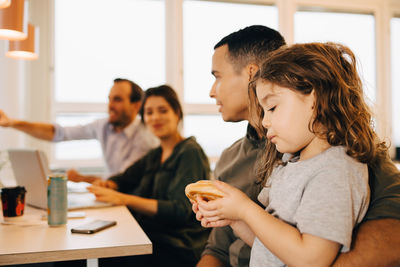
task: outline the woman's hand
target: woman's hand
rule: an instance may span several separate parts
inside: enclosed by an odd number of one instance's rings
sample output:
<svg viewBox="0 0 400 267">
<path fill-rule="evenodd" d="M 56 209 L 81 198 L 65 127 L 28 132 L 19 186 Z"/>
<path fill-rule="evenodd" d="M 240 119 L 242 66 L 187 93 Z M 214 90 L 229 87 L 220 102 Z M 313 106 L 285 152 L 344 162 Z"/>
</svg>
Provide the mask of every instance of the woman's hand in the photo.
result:
<svg viewBox="0 0 400 267">
<path fill-rule="evenodd" d="M 239 220 L 243 220 L 246 215 L 246 210 L 250 203 L 251 205 L 251 200 L 243 192 L 238 189 L 223 182 L 219 181 L 214 181 L 215 186 L 219 189 L 224 193 L 224 197 L 214 200 L 207 202 L 203 200 L 198 198 L 197 203 L 198 207 L 198 211 L 196 214 L 196 218 L 201 221 L 203 227 L 220 227 L 224 226 L 229 225 L 234 221 Z M 196 208 L 192 206 L 193 210 Z"/>
<path fill-rule="evenodd" d="M 126 195 L 115 190 L 99 186 L 92 185 L 92 186 L 87 187 L 88 191 L 92 193 L 96 196 L 96 200 L 100 201 L 105 202 L 111 203 L 115 205 L 126 205 L 125 197 Z"/>
<path fill-rule="evenodd" d="M 93 184 L 91 185 L 98 186 L 112 189 L 117 190 L 117 186 L 118 187 L 116 183 L 110 180 L 105 180 L 98 178 L 91 182 Z"/>
</svg>

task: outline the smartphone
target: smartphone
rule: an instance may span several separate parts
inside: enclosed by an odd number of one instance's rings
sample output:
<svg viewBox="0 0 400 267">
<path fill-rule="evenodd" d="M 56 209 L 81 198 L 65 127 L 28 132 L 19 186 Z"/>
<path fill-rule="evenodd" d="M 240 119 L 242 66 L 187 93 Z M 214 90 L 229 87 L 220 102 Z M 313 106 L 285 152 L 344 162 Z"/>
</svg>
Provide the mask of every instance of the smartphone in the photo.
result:
<svg viewBox="0 0 400 267">
<path fill-rule="evenodd" d="M 117 222 L 115 221 L 101 220 L 97 220 L 90 222 L 77 227 L 71 229 L 71 233 L 91 234 L 95 233 L 112 226 L 116 225 Z"/>
</svg>

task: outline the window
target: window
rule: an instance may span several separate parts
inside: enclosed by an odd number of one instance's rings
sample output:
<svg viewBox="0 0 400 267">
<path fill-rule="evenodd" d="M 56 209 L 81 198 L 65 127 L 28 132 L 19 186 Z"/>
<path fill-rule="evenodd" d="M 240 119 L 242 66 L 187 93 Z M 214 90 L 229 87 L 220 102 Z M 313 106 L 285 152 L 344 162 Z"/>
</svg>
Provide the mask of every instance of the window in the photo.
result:
<svg viewBox="0 0 400 267">
<path fill-rule="evenodd" d="M 165 82 L 165 54 L 164 5 L 162 1 L 145 1 L 118 0 L 112 2 L 104 0 L 87 0 L 83 1 L 75 0 L 64 1 L 56 0 L 55 11 L 55 100 L 61 102 L 106 102 L 112 80 L 117 77 L 124 77 L 132 79 L 145 89 Z M 90 19 L 86 16 L 90 11 Z M 72 14 L 74 19 L 70 19 Z"/>
<path fill-rule="evenodd" d="M 207 149 L 206 153 L 210 156 L 212 161 L 221 154 L 221 152 L 236 140 L 244 136 L 245 134 L 247 123 L 243 121 L 238 123 L 225 123 L 220 115 L 186 115 L 184 123 L 184 136 L 195 136 L 198 143 L 205 149 Z"/>
<path fill-rule="evenodd" d="M 93 159 L 101 157 L 101 149 L 99 143 L 95 140 L 76 140 L 74 141 L 62 142 L 56 145 L 55 150 L 55 157 L 60 160 L 76 160 L 78 157 L 78 153 L 80 159 Z M 81 124 L 86 124 L 91 122 L 97 119 L 104 118 L 107 114 L 97 113 L 58 113 L 56 122 L 63 126 L 73 126 Z"/>
<path fill-rule="evenodd" d="M 376 92 L 375 55 L 375 20 L 373 15 L 329 12 L 321 12 L 299 11 L 295 15 L 295 42 L 309 42 L 316 41 L 325 42 L 329 41 L 342 43 L 350 48 L 356 56 L 358 61 L 358 67 L 359 73 L 363 82 L 364 88 L 366 95 L 371 102 L 375 101 Z"/>
<path fill-rule="evenodd" d="M 357 57 L 367 97 L 375 101 L 378 89 L 385 93 L 390 88 L 376 88 L 377 75 L 375 65 L 380 63 L 386 51 L 376 51 L 375 43 L 380 50 L 384 38 L 376 39 L 375 30 L 380 37 L 387 28 L 386 22 L 375 25 L 375 14 L 387 6 L 392 13 L 392 4 L 376 0 L 360 3 L 352 1 L 351 6 L 344 0 L 329 2 L 321 0 L 313 1 L 301 1 L 306 5 L 294 0 L 258 0 L 254 1 L 240 0 L 184 0 L 180 1 L 158 0 L 116 0 L 112 2 L 101 0 L 70 1 L 55 0 L 54 34 L 47 32 L 42 33 L 50 40 L 54 39 L 54 55 L 53 88 L 45 88 L 46 92 L 52 91 L 52 112 L 53 120 L 66 125 L 71 121 L 83 123 L 106 115 L 107 96 L 113 79 L 117 77 L 132 79 L 145 89 L 170 81 L 178 84 L 185 112 L 185 119 L 183 132 L 185 136 L 194 135 L 207 153 L 212 159 L 218 157 L 222 151 L 245 133 L 246 122 L 229 124 L 223 121 L 215 105 L 215 100 L 209 97 L 209 92 L 214 79 L 210 72 L 214 45 L 223 37 L 232 32 L 253 24 L 262 24 L 281 31 L 289 41 L 301 42 L 320 41 L 329 41 L 340 42 L 350 47 Z M 82 141 L 82 143 L 59 143 L 53 150 L 52 161 L 63 165 L 71 159 L 85 158 L 80 162 L 84 165 L 96 158 L 101 165 L 101 150 L 95 141 Z M 399 82 L 396 73 L 399 73 L 399 17 L 391 20 L 392 52 L 392 100 L 399 99 Z M 397 103 L 393 102 L 393 142 L 399 147 L 400 141 L 400 112 L 396 107 Z M 168 48 L 172 51 L 165 51 L 166 44 L 183 42 L 183 51 L 176 51 L 176 47 Z M 180 63 L 183 57 L 183 75 L 174 71 L 181 71 L 180 66 L 174 69 L 169 60 Z M 166 36 L 165 26 L 171 31 L 169 20 L 173 20 L 173 30 L 183 28 L 177 32 L 173 32 L 172 36 Z M 87 154 L 77 154 L 75 146 L 86 146 Z M 41 5 L 45 11 L 51 1 L 44 1 Z M 53 51 L 41 51 L 52 57 Z M 291 10 L 299 9 L 292 18 Z M 173 70 L 167 74 L 165 65 Z M 280 18 L 278 27 L 278 14 L 288 17 Z M 167 53 L 173 57 L 165 59 Z M 278 10 L 279 6 L 285 10 Z"/>
<path fill-rule="evenodd" d="M 392 144 L 392 145 L 396 147 L 400 147 L 400 94 L 400 76 L 399 78 L 400 70 L 400 18 L 392 18 L 391 23 L 391 54 L 392 52 L 391 61 L 392 91 Z M 397 156 L 400 157 L 400 155 Z"/>
<path fill-rule="evenodd" d="M 165 9 L 163 1 L 133 0 L 117 0 L 112 2 L 104 0 L 87 0 L 83 1 L 75 0 L 55 0 L 55 43 L 54 100 L 55 120 L 63 125 L 71 124 L 70 122 L 81 123 L 88 122 L 96 118 L 105 116 L 108 94 L 115 78 L 125 78 L 133 80 L 144 89 L 165 83 Z M 101 158 L 101 151 L 97 141 L 76 141 L 65 143 L 60 143 L 56 145 L 54 156 L 56 160 Z M 78 150 L 74 148 L 77 146 L 86 148 Z M 83 155 L 82 150 L 86 151 Z"/>
<path fill-rule="evenodd" d="M 216 102 L 208 96 L 214 79 L 211 73 L 211 61 L 214 50 L 214 45 L 227 35 L 244 27 L 256 24 L 265 25 L 271 28 L 278 30 L 278 13 L 276 7 L 259 5 L 210 2 L 204 1 L 193 1 L 185 0 L 183 6 L 184 18 L 183 22 L 184 56 L 184 84 L 185 88 L 184 97 L 184 102 L 191 103 L 213 104 Z"/>
<path fill-rule="evenodd" d="M 210 106 L 208 113 L 215 111 L 215 100 L 209 97 L 209 92 L 214 81 L 214 77 L 211 74 L 211 66 L 214 45 L 224 37 L 233 32 L 250 25 L 259 24 L 278 29 L 278 9 L 274 6 L 233 3 L 184 0 L 183 6 L 184 78 L 184 100 L 185 104 L 201 104 Z M 198 141 L 202 146 L 206 153 L 212 160 L 220 155 L 223 149 L 228 147 L 236 140 L 245 135 L 247 122 L 235 123 L 228 124 L 222 120 L 220 114 L 216 113 L 209 115 L 203 115 L 192 107 L 191 114 L 185 114 L 184 131 L 185 135 L 195 135 Z M 202 111 L 207 110 L 203 108 Z"/>
</svg>

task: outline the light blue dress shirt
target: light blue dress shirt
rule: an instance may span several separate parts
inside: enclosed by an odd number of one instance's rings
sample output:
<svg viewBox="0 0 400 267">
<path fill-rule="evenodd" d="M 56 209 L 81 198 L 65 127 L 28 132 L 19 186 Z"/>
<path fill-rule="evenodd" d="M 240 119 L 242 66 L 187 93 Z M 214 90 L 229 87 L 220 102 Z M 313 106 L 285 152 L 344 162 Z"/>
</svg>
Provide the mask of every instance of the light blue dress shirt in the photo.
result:
<svg viewBox="0 0 400 267">
<path fill-rule="evenodd" d="M 120 132 L 115 132 L 112 125 L 108 122 L 108 118 L 96 120 L 86 125 L 81 125 L 70 127 L 63 127 L 55 123 L 55 135 L 53 141 L 56 142 L 72 140 L 96 139 L 100 142 L 106 167 L 106 175 L 109 176 L 117 174 L 122 172 L 133 163 L 147 153 L 151 149 L 159 145 L 159 141 L 147 128 L 138 117 L 130 124 Z"/>
</svg>

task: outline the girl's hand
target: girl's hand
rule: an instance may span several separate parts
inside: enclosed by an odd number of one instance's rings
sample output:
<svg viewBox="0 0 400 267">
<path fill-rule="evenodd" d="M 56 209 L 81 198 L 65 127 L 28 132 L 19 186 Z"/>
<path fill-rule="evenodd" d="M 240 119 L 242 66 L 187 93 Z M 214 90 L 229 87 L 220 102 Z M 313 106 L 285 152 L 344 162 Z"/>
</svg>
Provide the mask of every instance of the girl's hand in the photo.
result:
<svg viewBox="0 0 400 267">
<path fill-rule="evenodd" d="M 192 207 L 193 212 L 196 214 L 196 219 L 202 223 L 200 224 L 204 227 L 221 227 L 225 226 L 230 225 L 231 221 L 227 220 L 222 220 L 215 222 L 208 222 L 206 218 L 205 220 L 204 217 L 202 213 L 199 209 L 199 202 L 203 202 L 207 203 L 200 197 L 198 195 L 196 201 L 190 200 Z"/>
<path fill-rule="evenodd" d="M 201 220 L 203 227 L 219 227 L 228 225 L 232 223 L 232 221 L 239 220 L 243 220 L 246 215 L 246 208 L 251 204 L 251 200 L 243 192 L 238 189 L 223 182 L 219 181 L 213 181 L 216 187 L 224 193 L 224 197 L 222 198 L 207 202 L 202 200 L 198 200 L 198 209 L 202 216 Z"/>
<path fill-rule="evenodd" d="M 192 210 L 196 215 L 196 219 L 199 221 L 201 221 L 203 217 L 202 213 L 199 211 L 198 202 L 199 201 L 201 201 L 201 198 L 199 197 L 197 197 L 197 201 L 190 200 L 190 201 L 192 205 Z"/>
<path fill-rule="evenodd" d="M 92 193 L 96 196 L 96 200 L 99 201 L 111 203 L 115 205 L 125 205 L 125 194 L 119 192 L 112 189 L 107 188 L 99 186 L 92 185 L 92 186 L 87 187 L 88 191 Z"/>
</svg>

